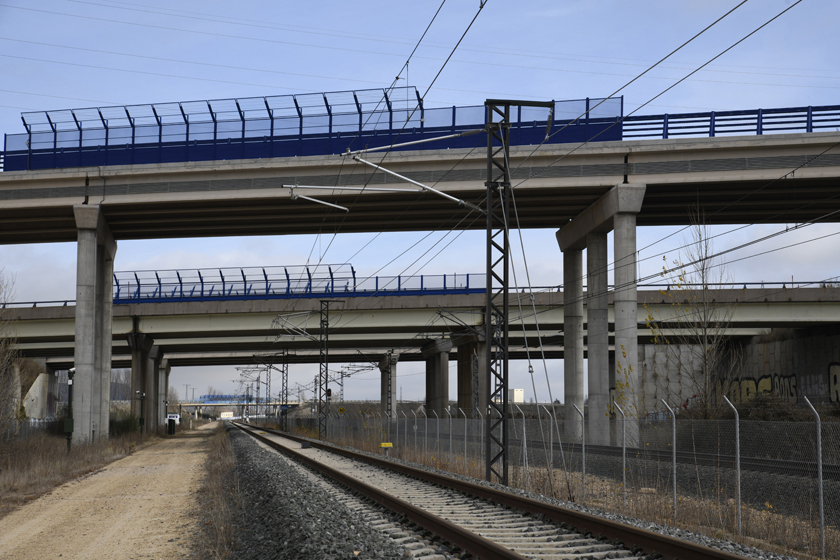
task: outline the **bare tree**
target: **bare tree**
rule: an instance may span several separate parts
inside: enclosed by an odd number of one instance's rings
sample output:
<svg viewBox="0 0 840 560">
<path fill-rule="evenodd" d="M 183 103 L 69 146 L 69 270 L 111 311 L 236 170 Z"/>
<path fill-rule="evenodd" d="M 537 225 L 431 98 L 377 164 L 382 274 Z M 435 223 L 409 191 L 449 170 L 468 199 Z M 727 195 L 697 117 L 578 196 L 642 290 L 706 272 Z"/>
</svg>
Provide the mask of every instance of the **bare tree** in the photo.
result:
<svg viewBox="0 0 840 560">
<path fill-rule="evenodd" d="M 177 406 L 180 402 L 177 389 L 173 386 L 169 386 L 168 395 L 167 399 L 170 406 Z"/>
<path fill-rule="evenodd" d="M 685 241 L 680 258 L 663 267 L 662 276 L 668 280 L 668 289 L 661 292 L 671 302 L 671 308 L 666 316 L 657 317 L 648 310 L 647 324 L 653 334 L 657 352 L 664 352 L 667 357 L 667 370 L 680 376 L 680 394 L 673 394 L 672 383 L 665 384 L 666 399 L 674 403 L 692 399 L 694 407 L 701 406 L 704 418 L 709 416 L 717 380 L 727 381 L 737 374 L 740 362 L 739 352 L 733 345 L 728 331 L 734 311 L 732 304 L 726 301 L 724 289 L 730 281 L 722 258 L 716 255 L 710 229 L 701 212 L 695 209 L 691 214 L 690 235 Z"/>
<path fill-rule="evenodd" d="M 12 299 L 13 282 L 5 276 L 2 269 L 0 269 L 0 442 L 15 436 L 17 426 L 16 422 L 20 413 L 21 385 L 17 365 L 18 353 L 15 348 L 16 340 L 13 327 L 6 305 Z"/>
<path fill-rule="evenodd" d="M 114 401 L 129 401 L 131 398 L 131 368 L 122 368 L 120 369 L 113 369 L 111 373 L 111 399 Z"/>
</svg>

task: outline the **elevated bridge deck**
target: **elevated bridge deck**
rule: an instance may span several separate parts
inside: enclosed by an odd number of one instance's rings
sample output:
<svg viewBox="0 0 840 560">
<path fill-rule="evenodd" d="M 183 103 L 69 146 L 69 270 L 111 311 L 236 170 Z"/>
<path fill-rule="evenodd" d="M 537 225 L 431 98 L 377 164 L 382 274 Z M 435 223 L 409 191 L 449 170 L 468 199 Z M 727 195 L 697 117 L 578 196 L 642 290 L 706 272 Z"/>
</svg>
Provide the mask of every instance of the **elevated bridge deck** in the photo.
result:
<svg viewBox="0 0 840 560">
<path fill-rule="evenodd" d="M 292 363 L 318 363 L 319 301 L 313 298 L 287 300 L 271 299 L 226 301 L 135 303 L 114 305 L 112 333 L 113 367 L 128 367 L 132 356 L 126 337 L 131 333 L 144 333 L 153 338 L 172 366 L 261 363 L 262 357 L 286 350 Z M 330 323 L 330 362 L 376 362 L 389 350 L 396 349 L 402 362 L 424 360 L 420 350 L 430 340 L 483 330 L 484 294 L 439 294 L 431 295 L 355 297 L 342 298 L 345 303 L 333 306 Z M 840 323 L 840 289 L 833 287 L 796 288 L 776 286 L 772 287 L 712 290 L 710 297 L 719 305 L 726 306 L 732 318 L 727 333 L 736 338 L 762 334 L 775 327 L 804 327 Z M 71 367 L 75 337 L 74 305 L 13 308 L 11 312 L 16 324 L 19 348 L 26 357 L 44 357 L 56 368 Z M 531 308 L 530 294 L 512 294 L 511 343 L 513 359 L 524 358 L 526 343 L 531 352 L 538 350 L 537 323 L 548 358 L 563 358 L 563 294 L 554 290 L 535 293 L 536 319 Z M 674 334 L 679 330 L 678 309 L 665 288 L 638 291 L 638 323 L 640 343 L 652 341 L 653 333 L 645 326 L 648 312 L 655 316 L 664 332 Z M 609 330 L 614 330 L 613 300 L 609 296 Z"/>
</svg>

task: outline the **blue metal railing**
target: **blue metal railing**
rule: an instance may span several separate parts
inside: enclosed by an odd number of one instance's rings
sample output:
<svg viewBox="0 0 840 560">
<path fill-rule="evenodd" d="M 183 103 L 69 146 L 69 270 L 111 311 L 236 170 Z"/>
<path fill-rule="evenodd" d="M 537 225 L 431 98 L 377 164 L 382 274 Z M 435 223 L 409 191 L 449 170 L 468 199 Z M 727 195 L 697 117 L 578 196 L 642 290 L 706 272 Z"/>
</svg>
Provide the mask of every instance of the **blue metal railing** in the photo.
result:
<svg viewBox="0 0 840 560">
<path fill-rule="evenodd" d="M 5 135 L 5 171 L 33 169 L 321 155 L 427 139 L 482 128 L 486 118 L 484 106 L 425 108 L 416 89 L 409 87 L 387 92 L 382 89 L 296 95 L 21 113 L 26 133 Z M 621 140 L 621 126 L 615 126 L 623 112 L 623 98 L 555 101 L 551 143 L 580 142 L 597 137 L 601 140 Z M 545 139 L 548 113 L 545 109 L 514 107 L 510 135 L 512 145 L 538 144 Z M 420 144 L 421 149 L 440 149 L 474 147 L 484 141 L 478 138 L 460 137 Z M 585 112 L 586 117 L 564 129 L 565 125 Z M 591 115 L 587 111 L 598 105 Z"/>
<path fill-rule="evenodd" d="M 749 110 L 630 116 L 624 118 L 622 139 L 643 138 L 668 138 L 680 136 L 704 136 L 713 137 L 727 135 L 760 135 L 789 132 L 812 132 L 840 127 L 840 105 L 806 107 L 762 109 Z"/>
<path fill-rule="evenodd" d="M 141 281 L 133 286 L 126 282 L 119 288 L 114 286 L 114 304 L 175 302 L 182 301 L 221 301 L 308 298 L 434 295 L 485 294 L 486 277 L 484 273 L 439 275 L 391 276 L 376 276 L 357 279 L 351 272 L 351 276 L 334 275 L 328 281 L 326 276 L 313 276 L 314 290 L 310 289 L 308 280 L 292 281 L 296 288 L 285 291 L 285 285 L 280 285 L 279 292 L 273 281 L 279 276 L 271 275 L 267 289 L 249 271 L 283 270 L 302 267 L 263 267 L 256 268 L 194 269 L 193 273 L 201 272 L 206 290 L 204 295 L 192 289 L 201 285 L 182 271 L 158 271 L 157 274 L 177 272 L 185 283 L 165 281 L 166 275 L 147 282 Z M 735 290 L 764 289 L 833 288 L 832 284 L 823 281 L 753 282 L 706 283 L 706 288 Z M 75 300 L 50 300 L 33 302 L 10 302 L 2 304 L 2 308 L 49 307 L 75 305 Z M 653 289 L 665 293 L 682 289 L 697 289 L 700 285 L 683 283 L 680 287 L 667 284 L 638 284 L 638 290 Z M 519 288 L 519 293 L 535 293 L 562 292 L 562 285 Z M 227 276 L 224 289 L 218 289 L 222 282 L 220 277 L 226 271 L 245 271 L 246 281 Z M 115 272 L 124 278 L 142 275 L 138 272 Z M 180 295 L 182 285 L 186 285 L 185 296 Z M 607 287 L 611 292 L 615 287 L 611 285 Z"/>
<path fill-rule="evenodd" d="M 221 300 L 226 301 L 264 299 L 320 298 L 339 297 L 368 297 L 382 295 L 424 295 L 484 293 L 485 274 L 466 274 L 358 277 L 354 268 L 348 264 L 333 265 L 281 267 L 251 267 L 183 270 L 116 272 L 114 276 L 114 304 L 180 302 Z"/>
</svg>

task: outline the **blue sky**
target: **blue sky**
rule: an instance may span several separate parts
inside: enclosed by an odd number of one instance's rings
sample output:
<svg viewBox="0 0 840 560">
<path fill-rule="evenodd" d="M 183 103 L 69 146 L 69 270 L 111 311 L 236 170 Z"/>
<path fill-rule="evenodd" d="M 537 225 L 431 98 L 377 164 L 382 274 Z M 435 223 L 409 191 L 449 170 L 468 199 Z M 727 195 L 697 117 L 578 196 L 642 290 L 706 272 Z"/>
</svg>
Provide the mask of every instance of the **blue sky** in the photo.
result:
<svg viewBox="0 0 840 560">
<path fill-rule="evenodd" d="M 439 6 L 440 2 L 286 2 L 262 0 L 216 1 L 0 0 L 0 133 L 23 133 L 20 111 L 241 97 L 388 87 L 399 72 L 399 85 L 413 85 L 424 93 L 478 9 L 479 0 L 446 2 L 406 71 L 400 69 Z M 426 106 L 479 105 L 488 97 L 571 99 L 606 96 L 739 3 L 733 0 L 645 1 L 489 1 L 426 97 Z M 638 112 L 646 114 L 837 104 L 840 91 L 840 63 L 834 49 L 840 5 L 830 0 L 805 0 L 748 40 Z M 308 262 L 344 262 L 374 236 L 370 234 L 340 235 L 324 255 L 329 240 L 306 236 L 132 241 L 120 242 L 116 265 L 119 270 L 190 267 L 293 265 Z M 658 68 L 618 94 L 625 96 L 625 114 L 635 109 L 793 3 L 789 0 L 751 0 Z M 0 266 L 15 279 L 17 301 L 74 298 L 75 247 L 72 243 L 0 247 Z M 824 255 L 837 254 L 833 237 L 731 264 L 727 270 L 735 281 L 818 280 L 838 274 L 836 264 Z M 381 236 L 352 259 L 359 273 L 399 274 L 445 234 L 438 232 L 402 257 L 397 256 L 425 234 L 410 233 Z M 551 229 L 523 232 L 531 279 L 535 285 L 558 284 L 562 277 L 562 259 Z M 482 272 L 484 264 L 482 233 L 464 233 L 422 269 L 425 273 Z M 184 368 L 173 372 L 172 384 L 183 392 L 183 384 L 232 390 L 233 368 Z M 664 252 L 676 259 L 683 234 L 664 239 L 674 228 L 641 228 L 638 245 L 644 258 Z M 815 225 L 754 247 L 732 259 L 837 232 L 835 225 Z M 422 364 L 406 364 L 398 370 L 404 398 L 422 398 Z M 378 376 L 371 372 L 348 381 L 347 398 L 378 398 Z M 781 227 L 762 225 L 723 235 L 716 241 L 719 249 L 744 243 Z M 515 363 L 511 385 L 533 392 L 525 363 Z M 553 394 L 562 396 L 562 363 L 550 362 Z M 291 380 L 309 383 L 317 367 L 294 366 Z M 661 256 L 641 262 L 640 274 L 654 273 L 661 265 Z M 539 369 L 538 395 L 546 395 L 544 375 Z M 524 279 L 523 259 L 517 253 L 517 273 Z M 450 234 L 432 253 L 454 238 Z"/>
</svg>

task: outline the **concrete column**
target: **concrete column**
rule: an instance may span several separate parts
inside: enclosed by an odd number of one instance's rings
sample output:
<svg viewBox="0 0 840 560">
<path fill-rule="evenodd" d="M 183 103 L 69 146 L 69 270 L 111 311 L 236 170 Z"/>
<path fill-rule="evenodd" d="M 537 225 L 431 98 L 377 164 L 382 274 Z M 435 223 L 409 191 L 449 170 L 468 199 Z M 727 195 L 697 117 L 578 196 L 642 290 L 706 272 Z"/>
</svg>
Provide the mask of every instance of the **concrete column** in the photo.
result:
<svg viewBox="0 0 840 560">
<path fill-rule="evenodd" d="M 75 206 L 74 210 L 77 228 L 77 272 L 75 326 L 73 413 L 74 423 L 73 440 L 77 443 L 90 442 L 92 435 L 93 423 L 100 419 L 100 381 L 97 374 L 96 365 L 97 344 L 96 297 L 97 263 L 97 231 L 100 219 L 98 206 Z"/>
<path fill-rule="evenodd" d="M 563 254 L 564 264 L 564 405 L 565 436 L 567 441 L 579 440 L 582 432 L 580 417 L 573 405 L 577 406 L 582 412 L 584 407 L 583 380 L 583 280 L 582 251 L 575 249 L 567 249 Z"/>
<path fill-rule="evenodd" d="M 167 384 L 168 375 L 167 371 L 169 368 L 168 360 L 162 357 L 162 352 L 161 354 L 161 358 L 158 363 L 157 376 L 158 374 L 158 413 L 159 421 L 165 428 L 166 422 L 165 422 L 167 413 L 166 402 L 168 398 L 168 382 Z"/>
<path fill-rule="evenodd" d="M 609 384 L 609 394 L 610 396 L 609 401 L 611 408 L 610 445 L 614 446 L 622 444 L 621 443 L 620 439 L 617 439 L 618 430 L 620 430 L 620 425 L 617 420 L 619 415 L 617 411 L 612 408 L 612 404 L 613 400 L 619 401 L 616 390 L 616 356 L 614 351 L 610 351 L 608 360 Z"/>
<path fill-rule="evenodd" d="M 97 358 L 96 362 L 100 387 L 100 413 L 97 425 L 97 437 L 109 437 L 110 403 L 111 371 L 111 358 L 113 341 L 112 328 L 113 283 L 114 260 L 117 246 L 110 236 L 106 236 L 105 242 L 97 247 L 97 276 L 96 297 L 97 301 L 96 318 L 98 331 L 97 340 Z"/>
<path fill-rule="evenodd" d="M 596 445 L 609 445 L 609 335 L 607 289 L 607 233 L 596 232 L 587 234 L 587 340 L 589 400 L 588 405 L 587 433 L 589 442 Z"/>
<path fill-rule="evenodd" d="M 422 354 L 426 361 L 426 404 L 427 414 L 434 410 L 441 418 L 446 416 L 445 410 L 449 405 L 449 353 L 452 348 L 452 342 L 448 340 L 432 340 L 421 349 Z"/>
<path fill-rule="evenodd" d="M 74 424 L 73 439 L 78 442 L 90 442 L 95 429 L 98 434 L 107 436 L 110 404 L 110 372 L 112 337 L 111 330 L 111 280 L 116 244 L 101 214 L 100 207 L 95 204 L 81 204 L 73 206 L 77 233 L 77 272 L 74 365 L 75 369 L 73 402 Z"/>
<path fill-rule="evenodd" d="M 151 397 L 147 392 L 147 379 L 149 376 L 148 366 L 149 362 L 149 353 L 153 346 L 153 339 L 146 334 L 134 332 L 127 335 L 128 342 L 132 352 L 132 364 L 131 393 L 132 397 L 131 408 L 132 415 L 139 421 L 142 415 L 146 423 L 145 405 L 143 410 L 141 410 L 141 402 L 138 397 L 136 392 L 140 391 L 147 394 L 147 398 Z"/>
<path fill-rule="evenodd" d="M 398 355 L 389 353 L 385 355 L 379 363 L 379 367 L 381 374 L 381 393 L 380 410 L 383 417 L 389 417 L 396 420 L 397 386 L 397 367 Z M 390 410 L 388 410 L 389 394 L 390 390 Z"/>
<path fill-rule="evenodd" d="M 470 418 L 478 418 L 477 409 L 481 412 L 481 416 L 486 416 L 487 405 L 486 352 L 486 343 L 476 335 L 453 336 L 452 343 L 457 349 L 457 385 L 458 391 L 457 406 L 465 412 Z M 474 386 L 473 370 L 477 368 L 477 386 Z"/>
<path fill-rule="evenodd" d="M 164 399 L 168 401 L 169 395 L 169 389 L 170 385 L 169 380 L 170 379 L 171 367 L 169 364 L 168 359 L 164 359 L 161 363 L 161 368 L 163 383 L 166 388 L 164 394 Z M 168 408 L 164 414 L 164 418 L 168 412 Z"/>
<path fill-rule="evenodd" d="M 637 315 L 636 232 L 636 213 L 617 213 L 614 217 L 614 238 L 615 288 L 614 293 L 617 402 L 623 407 L 628 418 L 627 433 L 628 445 L 635 445 L 638 440 L 638 426 L 637 419 L 643 415 L 643 403 L 639 402 L 637 394 L 639 385 Z"/>
<path fill-rule="evenodd" d="M 146 394 L 144 416 L 146 420 L 146 425 L 149 432 L 156 432 L 161 424 L 160 419 L 160 405 L 159 384 L 160 378 L 158 370 L 162 354 L 159 346 L 153 345 L 149 352 L 146 370 Z"/>
</svg>

